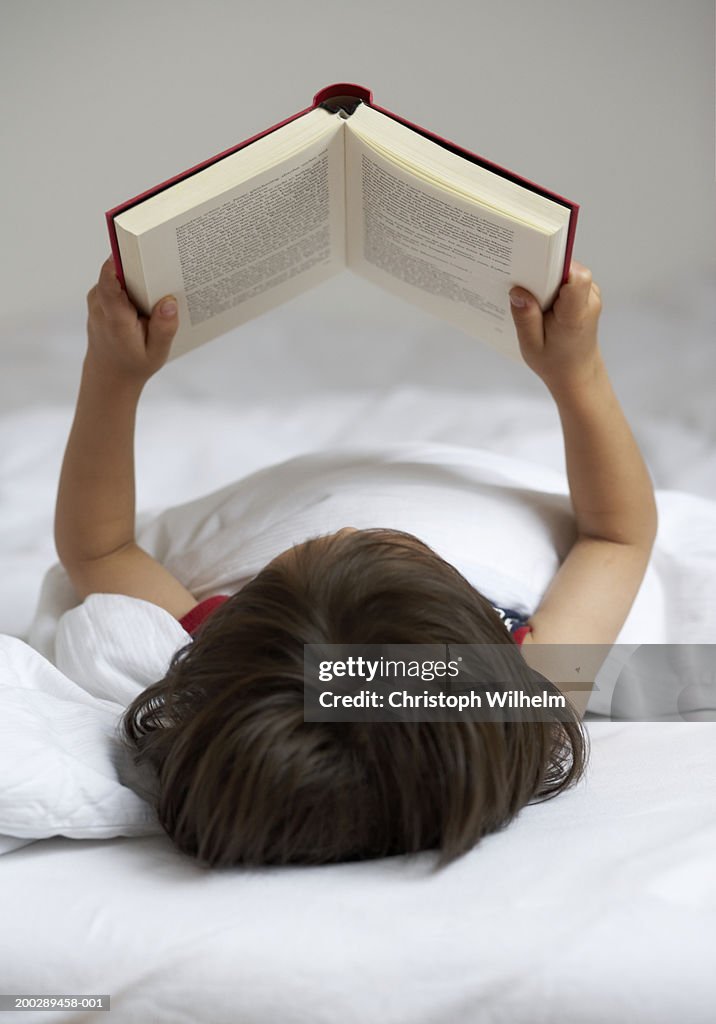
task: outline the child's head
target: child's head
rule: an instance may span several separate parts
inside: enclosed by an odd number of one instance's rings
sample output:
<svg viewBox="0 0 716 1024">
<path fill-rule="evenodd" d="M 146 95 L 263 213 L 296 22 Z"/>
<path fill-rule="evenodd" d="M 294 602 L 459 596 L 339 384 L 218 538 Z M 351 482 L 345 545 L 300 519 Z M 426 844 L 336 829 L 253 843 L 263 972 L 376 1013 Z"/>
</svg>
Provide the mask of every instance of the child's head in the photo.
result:
<svg viewBox="0 0 716 1024">
<path fill-rule="evenodd" d="M 149 763 L 156 773 L 158 817 L 177 847 L 207 865 L 319 863 L 365 859 L 426 850 L 440 850 L 439 865 L 446 864 L 474 846 L 484 835 L 505 827 L 526 804 L 556 795 L 580 778 L 586 762 L 586 738 L 577 714 L 563 721 L 304 722 L 304 644 L 515 644 L 491 604 L 454 568 L 412 535 L 392 530 L 344 530 L 300 544 L 279 556 L 207 619 L 192 642 L 175 654 L 166 677 L 138 695 L 122 717 L 123 737 L 138 749 L 136 763 Z"/>
</svg>

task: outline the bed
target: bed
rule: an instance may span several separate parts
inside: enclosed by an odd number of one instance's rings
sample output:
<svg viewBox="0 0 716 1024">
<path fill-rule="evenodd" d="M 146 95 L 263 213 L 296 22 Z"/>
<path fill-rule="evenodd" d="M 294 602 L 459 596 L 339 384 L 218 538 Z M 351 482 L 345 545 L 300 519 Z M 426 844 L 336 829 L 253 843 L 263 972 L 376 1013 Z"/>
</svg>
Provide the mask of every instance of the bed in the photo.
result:
<svg viewBox="0 0 716 1024">
<path fill-rule="evenodd" d="M 0 993 L 109 994 L 113 1019 L 124 1023 L 359 1024 L 499 1024 L 712 1021 L 716 999 L 716 656 L 716 444 L 714 288 L 710 281 L 684 281 L 651 306 L 605 307 L 601 343 L 616 389 L 652 472 L 661 515 L 657 555 L 620 639 L 621 651 L 645 656 L 627 688 L 620 673 L 595 693 L 586 718 L 592 756 L 583 782 L 554 801 L 525 808 L 516 821 L 437 875 L 430 854 L 318 868 L 206 871 L 174 850 L 111 755 L 110 728 L 122 703 L 74 691 L 42 646 L 52 624 L 36 615 L 50 583 L 56 600 L 72 601 L 53 567 L 52 509 L 83 349 L 84 318 L 18 328 L 1 342 L 10 359 L 1 383 L 2 585 L 0 600 L 0 743 L 6 818 L 0 821 Z M 385 443 L 472 446 L 495 458 L 532 463 L 563 499 L 566 486 L 559 418 L 539 380 L 433 320 L 392 308 L 387 322 L 321 316 L 319 293 L 285 307 L 170 365 L 148 386 L 140 413 L 137 448 L 138 514 L 148 538 L 161 510 L 191 502 L 257 470 L 321 448 L 352 449 Z M 653 672 L 655 650 L 667 643 L 677 656 L 664 693 L 678 680 L 678 698 L 654 711 L 638 699 Z M 62 747 L 59 707 L 103 731 L 96 751 L 77 743 Z M 66 1022 L 105 1018 L 79 1010 L 30 1011 L 24 1020 Z M 93 813 L 105 821 L 126 821 L 125 834 L 92 833 Z M 352 278 L 346 288 L 346 309 L 359 309 L 364 285 Z M 76 781 L 96 756 L 93 797 Z M 63 799 L 75 827 L 57 835 Z M 34 737 L 34 761 L 17 738 Z M 54 762 L 41 756 L 57 741 Z"/>
</svg>

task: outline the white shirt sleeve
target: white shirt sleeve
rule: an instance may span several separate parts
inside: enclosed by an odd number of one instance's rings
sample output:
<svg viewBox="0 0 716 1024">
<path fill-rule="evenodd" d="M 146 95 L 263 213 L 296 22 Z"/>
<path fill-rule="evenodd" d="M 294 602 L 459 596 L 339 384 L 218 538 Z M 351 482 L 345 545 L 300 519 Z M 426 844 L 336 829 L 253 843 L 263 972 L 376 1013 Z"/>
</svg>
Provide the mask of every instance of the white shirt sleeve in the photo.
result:
<svg viewBox="0 0 716 1024">
<path fill-rule="evenodd" d="M 64 613 L 59 621 L 55 642 L 55 661 L 57 668 L 91 694 L 126 706 L 142 691 L 165 675 L 175 652 L 191 641 L 191 637 L 174 617 L 163 608 L 138 598 L 114 594 L 92 594 L 80 605 Z"/>
</svg>

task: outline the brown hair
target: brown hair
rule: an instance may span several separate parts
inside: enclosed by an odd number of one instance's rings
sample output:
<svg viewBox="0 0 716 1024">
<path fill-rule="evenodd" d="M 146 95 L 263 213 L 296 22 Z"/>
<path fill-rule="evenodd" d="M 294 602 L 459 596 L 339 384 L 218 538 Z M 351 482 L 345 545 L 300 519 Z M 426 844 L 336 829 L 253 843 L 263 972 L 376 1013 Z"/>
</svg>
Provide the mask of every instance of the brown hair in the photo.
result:
<svg viewBox="0 0 716 1024">
<path fill-rule="evenodd" d="M 158 820 L 178 848 L 210 867 L 348 861 L 439 849 L 438 869 L 469 850 L 485 835 L 504 828 L 526 804 L 551 798 L 581 778 L 587 760 L 587 739 L 576 711 L 560 712 L 561 721 L 486 721 L 304 722 L 304 644 L 515 644 L 492 605 L 452 566 L 412 535 L 394 530 L 371 529 L 312 539 L 271 563 L 208 618 L 190 643 L 175 653 L 166 676 L 140 694 L 123 713 L 120 737 L 132 747 L 136 765 L 149 764 L 156 775 Z M 539 675 L 540 689 L 558 690 Z M 521 683 L 538 675 L 526 666 Z"/>
</svg>

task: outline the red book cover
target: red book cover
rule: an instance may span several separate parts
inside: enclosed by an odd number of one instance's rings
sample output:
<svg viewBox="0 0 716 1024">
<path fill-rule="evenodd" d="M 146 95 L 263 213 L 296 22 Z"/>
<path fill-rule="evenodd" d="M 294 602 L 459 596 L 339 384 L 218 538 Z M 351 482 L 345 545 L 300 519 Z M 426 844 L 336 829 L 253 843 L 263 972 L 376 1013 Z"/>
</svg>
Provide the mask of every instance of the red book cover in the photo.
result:
<svg viewBox="0 0 716 1024">
<path fill-rule="evenodd" d="M 570 216 L 562 283 L 567 283 L 579 208 L 577 204 L 526 179 L 425 129 L 374 103 L 371 89 L 352 83 L 334 83 L 317 92 L 310 106 L 207 160 L 163 182 L 110 210 L 105 213 L 116 272 L 122 286 L 126 288 L 124 278 L 114 222 L 114 217 L 167 188 L 206 168 L 323 104 L 333 111 L 341 106 L 349 109 L 360 101 L 454 153 L 569 209 Z"/>
</svg>

